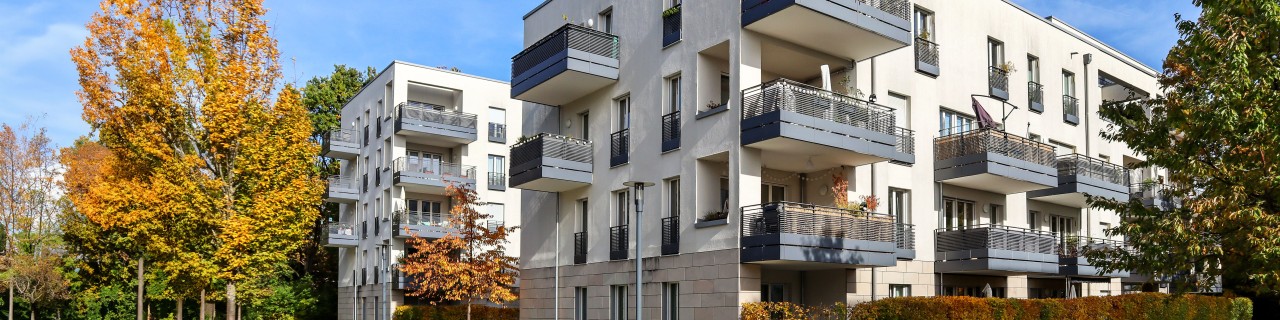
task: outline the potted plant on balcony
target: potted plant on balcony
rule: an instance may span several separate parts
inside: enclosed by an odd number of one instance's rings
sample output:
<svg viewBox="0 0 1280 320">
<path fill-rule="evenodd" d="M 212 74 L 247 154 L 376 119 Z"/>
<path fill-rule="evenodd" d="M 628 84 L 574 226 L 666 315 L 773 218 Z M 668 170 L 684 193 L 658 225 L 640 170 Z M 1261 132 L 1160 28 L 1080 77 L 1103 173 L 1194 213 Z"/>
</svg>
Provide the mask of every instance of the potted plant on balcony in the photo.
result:
<svg viewBox="0 0 1280 320">
<path fill-rule="evenodd" d="M 667 18 L 678 14 L 681 12 L 681 6 L 678 5 L 667 9 L 662 12 L 662 16 L 663 18 Z"/>
<path fill-rule="evenodd" d="M 1013 62 L 1009 61 L 1005 61 L 1007 62 L 1002 63 L 996 67 L 1003 71 L 1007 74 L 1012 73 L 1016 71 L 1016 68 Z"/>
<path fill-rule="evenodd" d="M 726 210 L 707 211 L 695 224 L 695 228 L 703 228 L 727 224 L 728 211 Z"/>
</svg>

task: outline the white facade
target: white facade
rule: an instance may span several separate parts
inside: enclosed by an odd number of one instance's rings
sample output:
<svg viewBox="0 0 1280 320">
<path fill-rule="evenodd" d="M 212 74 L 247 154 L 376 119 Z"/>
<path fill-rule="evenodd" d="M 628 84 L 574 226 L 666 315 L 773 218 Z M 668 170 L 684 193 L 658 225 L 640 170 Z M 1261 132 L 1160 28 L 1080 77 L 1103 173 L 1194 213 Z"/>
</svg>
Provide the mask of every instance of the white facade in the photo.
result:
<svg viewBox="0 0 1280 320">
<path fill-rule="evenodd" d="M 1116 213 L 1084 208 L 1082 192 L 1035 193 L 1065 185 L 1089 191 L 1093 182 L 1066 182 L 1060 160 L 1077 159 L 1099 170 L 1125 175 L 1118 166 L 1138 159 L 1125 145 L 1100 138 L 1107 124 L 1095 113 L 1104 100 L 1122 100 L 1157 93 L 1156 71 L 1053 17 L 1043 18 L 1004 0 L 875 1 L 827 0 L 762 1 L 708 0 L 681 5 L 678 41 L 668 43 L 662 12 L 680 1 L 614 1 L 548 0 L 524 17 L 526 52 L 514 59 L 513 96 L 525 100 L 524 136 L 551 133 L 591 141 L 587 176 L 544 169 L 518 184 L 513 168 L 511 187 L 522 188 L 522 319 L 571 319 L 583 312 L 590 319 L 613 319 L 624 287 L 627 313 L 634 318 L 634 230 L 628 233 L 626 258 L 611 257 L 612 227 L 641 225 L 645 263 L 645 319 L 672 312 L 684 320 L 736 318 L 741 302 L 780 300 L 811 304 L 863 301 L 893 295 L 975 294 L 988 283 L 999 297 L 1062 297 L 1068 282 L 1081 295 L 1121 294 L 1122 275 L 1064 274 L 1069 258 L 1055 247 L 1038 263 L 1000 245 L 962 259 L 945 257 L 958 252 L 937 247 L 936 234 L 976 228 L 1054 240 L 1059 248 L 1067 236 L 1106 238 L 1103 229 L 1121 223 Z M 987 130 L 994 138 L 1052 158 L 1038 167 L 1022 153 L 984 148 L 987 157 L 972 163 L 946 164 L 959 161 L 935 152 L 944 142 L 978 132 L 941 123 L 947 119 L 976 117 L 970 99 L 977 99 L 1004 130 Z M 835 225 L 819 212 L 834 204 L 831 175 L 847 176 L 849 200 L 876 194 L 881 204 L 871 223 L 891 235 L 878 239 L 841 228 L 843 236 L 814 236 L 814 226 Z M 566 55 L 537 54 L 561 32 L 578 32 L 582 39 L 617 37 L 616 57 L 596 47 L 576 47 L 571 35 Z M 631 179 L 658 183 L 646 193 L 643 217 L 619 206 L 622 183 Z M 791 111 L 815 117 L 756 122 L 760 99 L 773 99 Z M 775 223 L 762 203 L 792 201 L 809 220 Z M 678 253 L 662 252 L 662 218 L 678 216 Z M 1003 90 L 1010 108 L 993 97 L 992 68 L 1012 62 Z M 664 147 L 664 115 L 678 114 L 678 149 Z M 625 160 L 615 165 L 612 143 L 623 129 L 629 137 Z M 745 239 L 760 222 L 765 234 L 785 234 L 771 245 Z M 850 109 L 883 111 L 894 116 L 868 119 L 830 106 L 847 102 Z M 920 51 L 929 41 L 937 43 L 937 60 L 921 65 Z M 1040 112 L 1031 111 L 1031 81 L 1043 86 Z M 585 232 L 586 263 L 575 262 L 575 238 Z M 821 65 L 829 65 L 834 93 L 823 91 Z M 724 223 L 696 221 L 723 208 L 729 213 Z M 1127 199 L 1130 177 L 1106 186 Z M 607 35 L 561 29 L 567 22 L 602 31 Z M 1064 109 L 1072 98 L 1079 102 L 1073 120 Z M 805 230 L 788 245 L 785 229 Z M 773 97 L 754 87 L 781 89 Z M 789 86 L 770 87 L 780 79 L 794 80 Z M 879 107 L 857 104 L 874 96 Z M 904 236 L 903 228 L 914 230 L 914 241 Z M 815 105 L 829 106 L 822 111 L 802 110 Z M 905 191 L 901 205 L 888 203 Z M 873 119 L 892 119 L 888 128 Z M 1034 57 L 1039 75 L 1031 73 Z"/>
<path fill-rule="evenodd" d="M 330 135 L 325 144 L 325 155 L 341 160 L 341 175 L 331 178 L 325 201 L 340 203 L 340 220 L 331 223 L 326 246 L 339 248 L 339 319 L 389 319 L 394 307 L 414 301 L 403 290 L 406 279 L 395 272 L 397 258 L 406 255 L 405 240 L 413 237 L 438 238 L 449 230 L 448 215 L 451 205 L 443 189 L 450 183 L 469 183 L 485 205 L 476 209 L 494 216 L 484 223 L 514 225 L 520 220 L 520 197 L 518 191 L 505 189 L 507 148 L 521 128 L 520 102 L 508 98 L 509 85 L 505 82 L 394 60 L 342 108 L 342 129 Z M 518 232 L 509 237 L 508 254 L 519 256 L 520 237 Z"/>
</svg>

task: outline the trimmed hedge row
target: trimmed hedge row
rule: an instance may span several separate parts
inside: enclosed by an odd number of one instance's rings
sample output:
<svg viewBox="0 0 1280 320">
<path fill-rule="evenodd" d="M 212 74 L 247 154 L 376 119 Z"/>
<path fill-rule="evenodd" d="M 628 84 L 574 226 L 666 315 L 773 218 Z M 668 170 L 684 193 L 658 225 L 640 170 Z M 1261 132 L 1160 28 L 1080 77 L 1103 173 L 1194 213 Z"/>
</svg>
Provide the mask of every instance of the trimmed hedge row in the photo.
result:
<svg viewBox="0 0 1280 320">
<path fill-rule="evenodd" d="M 439 305 L 437 306 L 403 306 L 397 307 L 393 315 L 393 319 L 404 320 L 444 320 L 467 319 L 467 305 Z M 472 319 L 519 320 L 519 308 L 500 308 L 481 305 L 472 305 Z"/>
<path fill-rule="evenodd" d="M 1246 298 L 1229 298 L 1189 295 L 1177 296 L 1155 293 L 1139 293 L 1118 296 L 1065 299 L 1014 299 L 959 297 L 915 297 L 883 299 L 854 306 L 839 304 L 822 307 L 809 307 L 788 303 L 748 303 L 743 305 L 742 316 L 743 320 L 790 319 L 844 319 L 867 320 L 923 319 L 930 320 L 961 319 L 1002 319 L 1011 320 L 1034 319 L 1177 319 L 1232 320 L 1252 318 L 1252 302 Z"/>
</svg>

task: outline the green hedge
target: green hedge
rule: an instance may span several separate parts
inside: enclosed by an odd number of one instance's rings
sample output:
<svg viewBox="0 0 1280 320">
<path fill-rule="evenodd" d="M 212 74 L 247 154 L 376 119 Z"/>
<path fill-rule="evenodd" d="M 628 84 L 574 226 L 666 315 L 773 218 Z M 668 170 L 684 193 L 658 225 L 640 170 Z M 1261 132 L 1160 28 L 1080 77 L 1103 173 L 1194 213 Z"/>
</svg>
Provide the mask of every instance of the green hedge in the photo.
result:
<svg viewBox="0 0 1280 320">
<path fill-rule="evenodd" d="M 1090 297 L 1071 299 L 1017 299 L 954 297 L 915 297 L 883 299 L 850 307 L 842 304 L 823 307 L 808 307 L 787 303 L 748 303 L 743 305 L 742 320 L 783 319 L 844 319 L 867 320 L 923 319 L 930 320 L 961 319 L 1001 319 L 1010 320 L 1033 319 L 1178 319 L 1231 320 L 1252 318 L 1252 304 L 1248 298 L 1228 298 L 1191 295 L 1173 296 L 1156 293 L 1141 293 L 1106 297 Z"/>
<path fill-rule="evenodd" d="M 467 309 L 466 305 L 443 305 L 439 306 L 402 306 L 397 308 L 392 317 L 398 320 L 444 320 L 467 319 Z M 519 320 L 519 310 L 516 308 L 500 308 L 481 305 L 472 305 L 472 319 Z"/>
</svg>

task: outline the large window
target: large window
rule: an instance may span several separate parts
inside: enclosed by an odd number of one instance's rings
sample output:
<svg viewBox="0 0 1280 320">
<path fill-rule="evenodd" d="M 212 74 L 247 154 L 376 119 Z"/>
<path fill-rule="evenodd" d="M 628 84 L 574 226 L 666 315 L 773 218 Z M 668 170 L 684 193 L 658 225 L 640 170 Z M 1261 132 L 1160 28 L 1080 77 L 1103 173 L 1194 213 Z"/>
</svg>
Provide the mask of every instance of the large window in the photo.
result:
<svg viewBox="0 0 1280 320">
<path fill-rule="evenodd" d="M 666 79 L 668 96 L 667 107 L 667 113 L 679 111 L 682 99 L 681 76 L 678 74 L 670 77 Z"/>
<path fill-rule="evenodd" d="M 630 125 L 630 98 L 625 96 L 615 100 L 616 120 L 615 124 L 617 130 L 629 129 Z"/>
<path fill-rule="evenodd" d="M 785 191 L 785 186 L 772 184 L 761 184 L 761 203 L 779 202 L 786 201 Z"/>
<path fill-rule="evenodd" d="M 629 213 L 630 203 L 627 191 L 624 190 L 615 192 L 614 225 L 617 226 L 628 225 L 629 219 Z"/>
<path fill-rule="evenodd" d="M 934 21 L 934 13 L 923 8 L 916 7 L 914 19 L 915 31 L 916 38 L 937 42 L 934 40 L 936 37 L 936 33 Z"/>
<path fill-rule="evenodd" d="M 890 188 L 889 192 L 888 205 L 889 214 L 895 217 L 896 221 L 903 223 L 910 223 L 909 198 L 909 190 L 904 189 Z"/>
<path fill-rule="evenodd" d="M 975 121 L 973 117 L 951 110 L 945 109 L 940 109 L 940 135 L 944 136 L 968 131 L 974 127 Z"/>
<path fill-rule="evenodd" d="M 629 299 L 627 298 L 628 294 L 627 287 L 626 285 L 616 285 L 611 286 L 610 299 L 610 320 L 628 320 L 628 315 L 627 304 Z"/>
<path fill-rule="evenodd" d="M 954 230 L 967 228 L 977 224 L 977 220 L 974 211 L 975 203 L 971 201 L 963 200 L 952 198 L 944 198 L 944 219 L 943 223 L 946 230 Z"/>
<path fill-rule="evenodd" d="M 441 163 L 443 158 L 442 154 L 413 150 L 408 150 L 406 153 L 406 170 L 420 171 L 426 173 L 439 173 Z"/>
<path fill-rule="evenodd" d="M 574 290 L 574 313 L 573 320 L 587 320 L 588 300 L 587 291 L 587 287 L 576 287 Z"/>
<path fill-rule="evenodd" d="M 1075 235 L 1076 230 L 1073 218 L 1059 215 L 1050 215 L 1050 231 L 1057 233 L 1062 236 Z"/>
<path fill-rule="evenodd" d="M 501 173 L 505 172 L 505 157 L 497 155 L 488 155 L 488 168 L 489 172 L 497 173 Z"/>
<path fill-rule="evenodd" d="M 997 204 L 989 204 L 987 210 L 990 220 L 989 224 L 996 225 L 1004 225 L 1005 218 L 1004 209 L 1003 205 Z"/>
<path fill-rule="evenodd" d="M 1040 71 L 1039 60 L 1036 56 L 1028 55 L 1027 60 L 1027 65 L 1028 81 L 1038 83 L 1040 82 Z"/>
<path fill-rule="evenodd" d="M 488 213 L 490 216 L 489 220 L 496 221 L 505 221 L 505 205 L 501 203 L 490 203 L 487 207 L 489 212 Z"/>
<path fill-rule="evenodd" d="M 666 180 L 667 196 L 667 217 L 680 216 L 680 178 L 674 178 Z"/>
<path fill-rule="evenodd" d="M 998 68 L 1005 62 L 1003 42 L 990 38 L 989 37 L 988 42 L 989 67 L 993 67 Z"/>
<path fill-rule="evenodd" d="M 1063 96 L 1076 97 L 1076 90 L 1075 77 L 1073 73 L 1068 71 L 1064 70 L 1062 74 Z"/>
<path fill-rule="evenodd" d="M 679 320 L 679 283 L 673 282 L 669 282 L 667 283 L 663 283 L 662 299 L 662 320 Z"/>
</svg>

